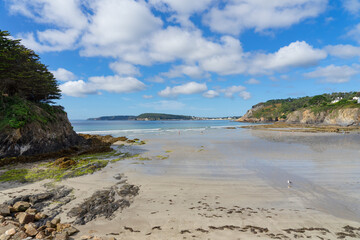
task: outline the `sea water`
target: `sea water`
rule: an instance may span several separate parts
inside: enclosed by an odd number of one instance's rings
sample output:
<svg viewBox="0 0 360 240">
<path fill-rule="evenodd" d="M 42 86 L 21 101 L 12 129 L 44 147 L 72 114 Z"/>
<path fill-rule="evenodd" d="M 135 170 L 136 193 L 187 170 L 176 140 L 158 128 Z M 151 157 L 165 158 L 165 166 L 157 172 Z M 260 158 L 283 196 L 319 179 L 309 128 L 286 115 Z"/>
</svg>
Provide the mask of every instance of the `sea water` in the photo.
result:
<svg viewBox="0 0 360 240">
<path fill-rule="evenodd" d="M 244 123 L 236 122 L 228 120 L 192 120 L 170 121 L 117 121 L 113 120 L 109 121 L 91 120 L 72 120 L 71 122 L 74 128 L 77 133 L 92 134 L 107 135 L 109 134 L 115 137 L 122 136 L 135 137 L 150 134 L 169 134 L 173 133 L 184 132 L 202 131 L 221 128 L 232 127 L 236 127 L 241 126 L 248 125 L 248 123 Z"/>
</svg>

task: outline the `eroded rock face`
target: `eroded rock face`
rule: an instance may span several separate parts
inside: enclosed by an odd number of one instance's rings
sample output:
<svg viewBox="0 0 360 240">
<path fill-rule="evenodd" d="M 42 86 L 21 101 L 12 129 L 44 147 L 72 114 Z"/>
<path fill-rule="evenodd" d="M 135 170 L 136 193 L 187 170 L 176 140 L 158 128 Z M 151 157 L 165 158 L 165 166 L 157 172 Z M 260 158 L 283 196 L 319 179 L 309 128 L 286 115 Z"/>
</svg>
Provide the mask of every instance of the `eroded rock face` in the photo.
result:
<svg viewBox="0 0 360 240">
<path fill-rule="evenodd" d="M 85 140 L 77 135 L 74 131 L 69 121 L 65 112 L 57 112 L 54 121 L 49 121 L 48 123 L 44 124 L 37 122 L 30 123 L 19 129 L 6 129 L 0 133 L 0 158 L 8 157 L 27 156 L 58 151 L 77 145 Z"/>
<path fill-rule="evenodd" d="M 348 108 L 344 109 L 336 109 L 332 111 L 326 112 L 313 113 L 309 110 L 299 111 L 295 111 L 288 115 L 286 122 L 289 123 L 295 123 L 314 124 L 319 123 L 323 124 L 340 125 L 345 126 L 352 125 L 360 123 L 360 108 Z"/>
</svg>

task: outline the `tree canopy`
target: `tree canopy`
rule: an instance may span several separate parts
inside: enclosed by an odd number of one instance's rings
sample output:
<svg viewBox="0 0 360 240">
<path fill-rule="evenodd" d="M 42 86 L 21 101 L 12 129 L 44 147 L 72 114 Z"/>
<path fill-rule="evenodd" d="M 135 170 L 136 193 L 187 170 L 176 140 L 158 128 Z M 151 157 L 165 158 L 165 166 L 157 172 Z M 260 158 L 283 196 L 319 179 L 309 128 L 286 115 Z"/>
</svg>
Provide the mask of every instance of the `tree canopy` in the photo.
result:
<svg viewBox="0 0 360 240">
<path fill-rule="evenodd" d="M 10 34 L 6 31 L 0 31 L 0 95 L 16 96 L 35 102 L 51 102 L 51 100 L 58 99 L 62 96 L 58 87 L 56 80 L 53 75 L 44 64 L 41 63 L 38 55 L 32 50 L 20 44 L 20 40 L 15 40 L 10 38 Z"/>
</svg>

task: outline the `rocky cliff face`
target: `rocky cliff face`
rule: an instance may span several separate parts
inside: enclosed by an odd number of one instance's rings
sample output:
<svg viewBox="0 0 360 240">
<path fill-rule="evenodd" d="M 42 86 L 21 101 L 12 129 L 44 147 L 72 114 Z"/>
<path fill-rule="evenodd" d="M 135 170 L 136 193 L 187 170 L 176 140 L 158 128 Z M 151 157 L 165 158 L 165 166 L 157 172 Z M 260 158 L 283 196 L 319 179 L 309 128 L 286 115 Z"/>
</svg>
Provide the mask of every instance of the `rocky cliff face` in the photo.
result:
<svg viewBox="0 0 360 240">
<path fill-rule="evenodd" d="M 315 113 L 308 109 L 298 110 L 291 113 L 282 121 L 289 123 L 317 124 L 340 125 L 344 126 L 351 125 L 355 125 L 360 124 L 360 108 L 338 108 L 340 109 L 335 109 L 331 111 L 324 111 Z M 252 108 L 242 117 L 237 121 L 244 122 L 269 122 L 263 118 L 257 118 L 253 117 L 253 113 L 257 110 L 261 109 L 261 106 L 256 109 Z"/>
<path fill-rule="evenodd" d="M 0 158 L 7 157 L 24 156 L 58 151 L 77 145 L 84 140 L 74 132 L 65 112 L 57 112 L 53 118 L 53 120 L 46 123 L 34 122 L 27 124 L 21 128 L 17 129 L 7 128 L 4 131 L 0 132 Z"/>
</svg>

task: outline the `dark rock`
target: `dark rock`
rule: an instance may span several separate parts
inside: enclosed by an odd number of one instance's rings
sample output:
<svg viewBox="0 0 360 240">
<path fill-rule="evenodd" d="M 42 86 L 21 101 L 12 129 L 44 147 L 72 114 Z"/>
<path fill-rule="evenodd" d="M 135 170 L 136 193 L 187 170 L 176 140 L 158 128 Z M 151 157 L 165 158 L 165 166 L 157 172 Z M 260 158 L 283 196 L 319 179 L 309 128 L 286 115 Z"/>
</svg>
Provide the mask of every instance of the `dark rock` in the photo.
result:
<svg viewBox="0 0 360 240">
<path fill-rule="evenodd" d="M 71 209 L 68 213 L 68 217 L 76 217 L 74 223 L 77 224 L 83 225 L 99 216 L 103 216 L 106 218 L 111 218 L 114 212 L 120 209 L 130 206 L 130 201 L 123 198 L 131 198 L 137 195 L 139 190 L 137 186 L 126 184 L 119 190 L 115 185 L 109 190 L 103 190 L 95 192 L 90 198 L 86 199 L 83 203 L 78 206 Z M 119 199 L 119 197 L 123 197 Z"/>
<path fill-rule="evenodd" d="M 8 205 L 4 204 L 0 204 L 0 215 L 2 216 L 6 216 L 10 215 L 10 207 Z"/>
<path fill-rule="evenodd" d="M 23 225 L 23 224 L 27 224 L 34 221 L 35 219 L 34 215 L 23 212 L 22 212 L 20 213 L 19 213 L 18 217 L 19 223 Z"/>
<path fill-rule="evenodd" d="M 22 212 L 27 210 L 30 206 L 30 203 L 28 202 L 22 201 L 18 201 L 20 202 L 16 202 L 13 206 L 14 210 L 18 212 Z"/>
</svg>

